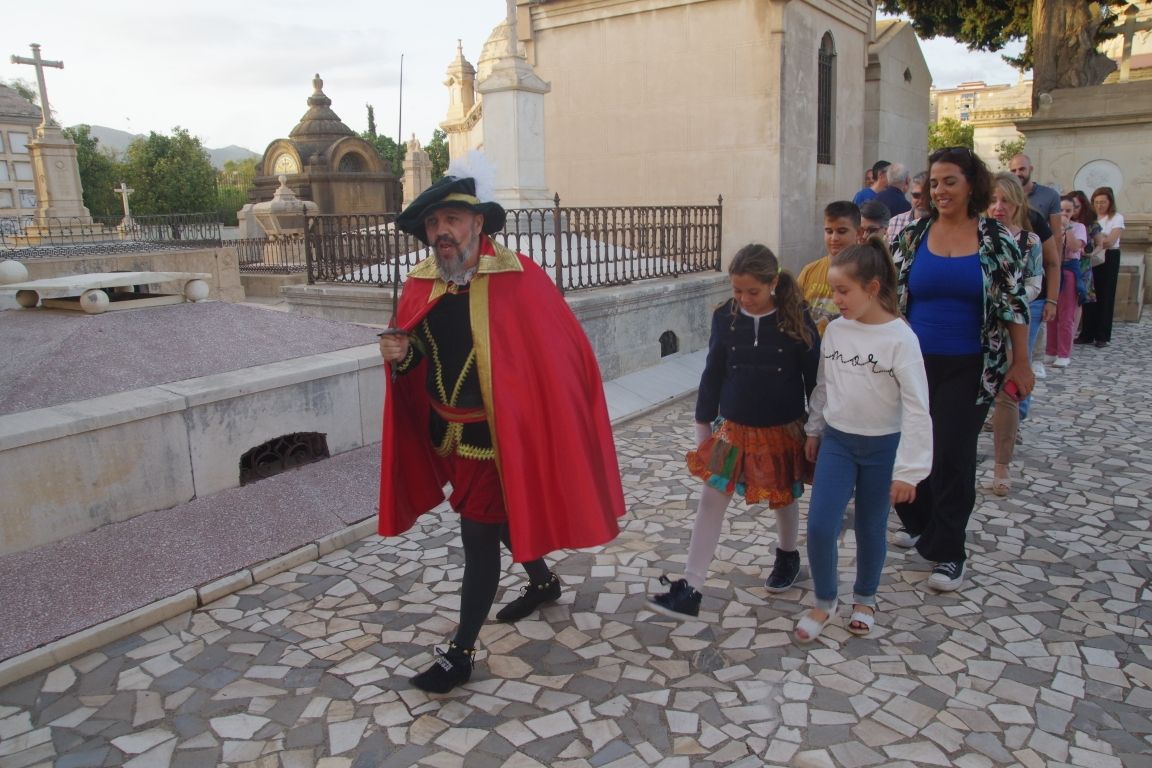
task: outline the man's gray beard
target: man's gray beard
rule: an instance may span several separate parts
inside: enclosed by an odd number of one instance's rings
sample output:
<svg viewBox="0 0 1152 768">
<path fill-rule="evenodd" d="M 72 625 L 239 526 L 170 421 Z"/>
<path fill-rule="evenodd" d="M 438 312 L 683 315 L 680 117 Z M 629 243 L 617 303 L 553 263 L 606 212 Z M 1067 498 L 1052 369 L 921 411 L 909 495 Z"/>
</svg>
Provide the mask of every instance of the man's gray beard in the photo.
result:
<svg viewBox="0 0 1152 768">
<path fill-rule="evenodd" d="M 444 261 L 437 257 L 437 268 L 439 278 L 445 282 L 454 284 L 458 286 L 466 286 L 476 273 L 477 265 L 466 269 L 462 266 L 470 261 L 472 253 L 466 246 L 459 246 L 459 259 L 452 260 L 457 262 L 449 266 L 445 265 Z"/>
</svg>

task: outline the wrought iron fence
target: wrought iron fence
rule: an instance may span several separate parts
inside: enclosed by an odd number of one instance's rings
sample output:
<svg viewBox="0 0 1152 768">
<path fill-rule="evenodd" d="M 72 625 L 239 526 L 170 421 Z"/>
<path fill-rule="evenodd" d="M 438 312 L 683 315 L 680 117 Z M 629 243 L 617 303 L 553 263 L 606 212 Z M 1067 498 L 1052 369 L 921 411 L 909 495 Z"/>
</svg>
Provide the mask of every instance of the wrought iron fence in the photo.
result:
<svg viewBox="0 0 1152 768">
<path fill-rule="evenodd" d="M 306 271 L 305 240 L 303 234 L 272 235 L 265 238 L 230 240 L 227 244 L 237 249 L 239 268 L 242 273 L 257 273 L 288 274 Z"/>
<path fill-rule="evenodd" d="M 0 218 L 0 253 L 3 257 L 23 259 L 120 251 L 205 247 L 220 245 L 222 237 L 221 221 L 215 213 L 193 213 L 134 217 L 125 221 L 124 217 L 60 218 L 43 219 L 31 216 Z"/>
<path fill-rule="evenodd" d="M 506 227 L 493 238 L 510 248 L 526 255 L 551 274 L 561 291 L 622 285 L 641 280 L 721 269 L 722 197 L 715 206 L 666 206 L 560 207 L 558 195 L 552 208 L 508 209 Z M 394 228 L 395 214 L 381 214 L 308 216 L 306 220 L 305 253 L 309 283 L 322 282 L 386 285 L 404 277 L 412 267 L 431 254 L 429 247 Z"/>
</svg>

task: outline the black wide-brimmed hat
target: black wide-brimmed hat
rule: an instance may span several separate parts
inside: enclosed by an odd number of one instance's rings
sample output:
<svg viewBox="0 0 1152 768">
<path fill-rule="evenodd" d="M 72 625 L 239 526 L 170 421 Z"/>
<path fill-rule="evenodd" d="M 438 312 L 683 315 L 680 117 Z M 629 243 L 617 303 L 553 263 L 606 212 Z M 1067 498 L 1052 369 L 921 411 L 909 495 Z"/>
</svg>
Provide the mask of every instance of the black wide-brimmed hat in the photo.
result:
<svg viewBox="0 0 1152 768">
<path fill-rule="evenodd" d="M 428 245 L 424 219 L 432 211 L 451 206 L 462 207 L 484 216 L 483 230 L 484 234 L 492 234 L 503 229 L 506 219 L 506 212 L 498 202 L 483 202 L 477 197 L 475 180 L 470 177 L 445 176 L 424 191 L 397 217 L 395 224 L 400 230 L 413 235 Z"/>
</svg>

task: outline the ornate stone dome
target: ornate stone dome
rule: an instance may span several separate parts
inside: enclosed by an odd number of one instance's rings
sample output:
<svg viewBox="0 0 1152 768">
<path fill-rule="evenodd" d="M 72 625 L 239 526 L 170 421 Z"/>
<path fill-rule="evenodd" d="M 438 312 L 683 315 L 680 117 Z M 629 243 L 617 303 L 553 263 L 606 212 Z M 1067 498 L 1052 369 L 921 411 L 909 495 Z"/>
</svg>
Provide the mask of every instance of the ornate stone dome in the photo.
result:
<svg viewBox="0 0 1152 768">
<path fill-rule="evenodd" d="M 288 135 L 297 148 L 301 159 L 306 162 L 314 154 L 324 154 L 336 142 L 346 137 L 356 136 L 355 132 L 342 122 L 338 115 L 331 109 L 332 100 L 323 93 L 323 81 L 317 73 L 313 80 L 314 93 L 306 100 L 310 108 Z"/>
</svg>

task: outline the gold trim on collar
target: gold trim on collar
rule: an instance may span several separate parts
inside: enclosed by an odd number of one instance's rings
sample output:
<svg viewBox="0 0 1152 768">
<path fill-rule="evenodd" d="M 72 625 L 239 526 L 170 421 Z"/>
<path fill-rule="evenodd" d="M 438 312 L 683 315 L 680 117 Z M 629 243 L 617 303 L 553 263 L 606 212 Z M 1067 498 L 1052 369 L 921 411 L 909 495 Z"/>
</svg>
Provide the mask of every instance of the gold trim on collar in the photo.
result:
<svg viewBox="0 0 1152 768">
<path fill-rule="evenodd" d="M 523 268 L 515 252 L 485 235 L 491 244 L 494 253 L 490 255 L 481 255 L 478 265 L 476 275 L 506 272 L 522 272 Z M 419 262 L 408 274 L 408 278 L 417 279 L 429 279 L 437 281 L 429 293 L 428 303 L 433 302 L 447 292 L 447 284 L 440 280 L 435 256 L 431 255 Z"/>
<path fill-rule="evenodd" d="M 489 238 L 494 251 L 494 255 L 481 257 L 477 272 L 479 274 L 490 274 L 504 272 L 522 272 L 523 268 L 515 252 L 501 244 Z"/>
</svg>

